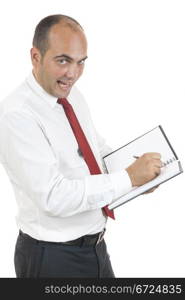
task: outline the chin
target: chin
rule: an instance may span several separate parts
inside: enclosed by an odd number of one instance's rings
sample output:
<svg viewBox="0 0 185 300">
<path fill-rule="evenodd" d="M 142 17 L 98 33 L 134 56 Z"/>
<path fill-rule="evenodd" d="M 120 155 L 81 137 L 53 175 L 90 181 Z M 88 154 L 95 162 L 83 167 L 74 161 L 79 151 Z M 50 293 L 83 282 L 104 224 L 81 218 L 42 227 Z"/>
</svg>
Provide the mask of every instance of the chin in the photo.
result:
<svg viewBox="0 0 185 300">
<path fill-rule="evenodd" d="M 59 93 L 57 97 L 60 98 L 67 98 L 70 93 L 71 89 L 70 91 L 61 93 L 60 94 Z"/>
</svg>

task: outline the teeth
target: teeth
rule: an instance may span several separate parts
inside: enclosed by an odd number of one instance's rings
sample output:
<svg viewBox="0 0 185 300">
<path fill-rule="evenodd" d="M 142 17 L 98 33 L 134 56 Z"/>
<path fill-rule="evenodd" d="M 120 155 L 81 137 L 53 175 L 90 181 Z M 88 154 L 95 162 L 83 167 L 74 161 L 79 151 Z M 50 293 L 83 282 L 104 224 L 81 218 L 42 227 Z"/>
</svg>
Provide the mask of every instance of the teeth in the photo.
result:
<svg viewBox="0 0 185 300">
<path fill-rule="evenodd" d="M 64 82 L 60 81 L 58 81 L 58 83 L 64 86 L 67 86 L 68 84 Z"/>
<path fill-rule="evenodd" d="M 58 83 L 62 89 L 67 90 L 69 88 L 69 84 L 62 82 L 63 81 L 58 81 Z"/>
</svg>

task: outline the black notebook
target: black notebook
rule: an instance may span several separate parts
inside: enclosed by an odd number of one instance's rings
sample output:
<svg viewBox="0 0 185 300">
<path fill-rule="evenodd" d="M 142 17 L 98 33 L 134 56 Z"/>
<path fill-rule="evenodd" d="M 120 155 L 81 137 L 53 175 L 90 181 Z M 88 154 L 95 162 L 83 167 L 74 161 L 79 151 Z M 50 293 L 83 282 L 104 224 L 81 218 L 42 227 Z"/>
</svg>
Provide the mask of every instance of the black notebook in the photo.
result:
<svg viewBox="0 0 185 300">
<path fill-rule="evenodd" d="M 108 206 L 111 210 L 133 199 L 154 187 L 159 185 L 176 176 L 183 172 L 180 160 L 178 158 L 163 129 L 161 125 L 159 125 L 141 136 L 103 157 L 104 163 L 108 173 L 110 173 L 121 170 L 125 169 L 131 164 L 135 161 L 134 156 L 138 157 L 142 155 L 147 152 L 157 152 L 161 154 L 161 159 L 163 163 L 163 167 L 161 169 L 161 173 L 154 179 L 143 185 L 138 187 L 134 187 L 127 193 L 121 196 Z"/>
</svg>

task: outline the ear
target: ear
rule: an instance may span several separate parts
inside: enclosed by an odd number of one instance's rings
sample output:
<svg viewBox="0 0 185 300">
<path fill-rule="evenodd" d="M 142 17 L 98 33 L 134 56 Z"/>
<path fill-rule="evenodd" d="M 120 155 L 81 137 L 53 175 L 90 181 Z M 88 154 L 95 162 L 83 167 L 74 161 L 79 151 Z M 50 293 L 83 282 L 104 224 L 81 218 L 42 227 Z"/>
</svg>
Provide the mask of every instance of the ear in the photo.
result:
<svg viewBox="0 0 185 300">
<path fill-rule="evenodd" d="M 35 47 L 33 47 L 32 49 L 31 47 L 30 53 L 33 66 L 36 67 L 39 63 L 40 65 L 41 57 L 42 59 L 40 51 Z"/>
</svg>

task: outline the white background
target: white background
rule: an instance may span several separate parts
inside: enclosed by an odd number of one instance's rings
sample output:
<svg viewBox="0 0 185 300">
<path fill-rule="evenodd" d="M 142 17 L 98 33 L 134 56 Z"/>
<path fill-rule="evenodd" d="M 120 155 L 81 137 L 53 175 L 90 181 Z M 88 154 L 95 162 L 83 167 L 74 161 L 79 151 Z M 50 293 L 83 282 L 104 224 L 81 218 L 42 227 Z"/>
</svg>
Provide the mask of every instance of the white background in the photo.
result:
<svg viewBox="0 0 185 300">
<path fill-rule="evenodd" d="M 78 85 L 88 101 L 96 127 L 112 147 L 117 148 L 156 126 L 161 124 L 185 168 L 185 131 L 184 101 L 185 97 L 185 1 L 175 0 L 95 0 L 91 1 L 81 0 L 23 1 L 19 0 L 15 1 L 6 0 L 0 3 L 0 35 L 1 39 L 0 54 L 0 99 L 2 99 L 24 80 L 31 69 L 29 52 L 35 26 L 42 18 L 50 14 L 61 13 L 69 15 L 77 19 L 85 29 L 89 43 L 89 56 L 86 66 L 85 72 Z M 185 277 L 185 261 L 184 257 L 185 249 L 184 234 L 185 222 L 184 175 L 181 175 L 162 185 L 153 194 L 145 195 L 126 204 L 116 210 L 116 221 L 109 220 L 107 228 L 106 239 L 114 270 L 117 277 Z M 13 261 L 14 247 L 17 235 L 17 230 L 15 221 L 16 207 L 13 191 L 3 167 L 0 164 L 0 277 L 15 277 Z"/>
</svg>

